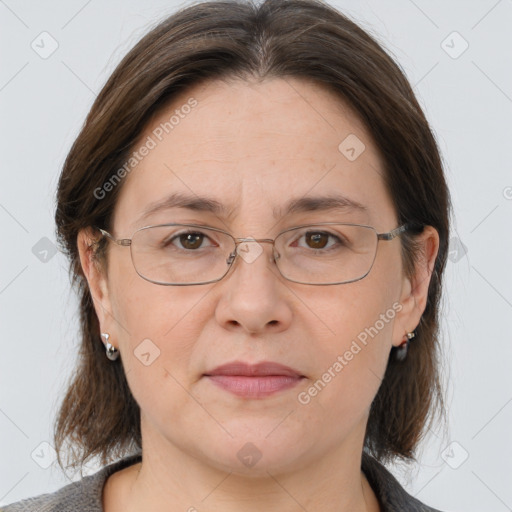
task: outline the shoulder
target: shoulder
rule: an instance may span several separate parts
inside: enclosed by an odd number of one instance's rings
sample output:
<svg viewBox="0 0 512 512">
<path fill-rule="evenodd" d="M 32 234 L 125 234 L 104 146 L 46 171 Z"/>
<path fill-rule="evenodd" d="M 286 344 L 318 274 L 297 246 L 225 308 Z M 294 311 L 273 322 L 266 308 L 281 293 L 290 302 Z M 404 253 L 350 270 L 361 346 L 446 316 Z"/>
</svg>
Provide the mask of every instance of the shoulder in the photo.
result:
<svg viewBox="0 0 512 512">
<path fill-rule="evenodd" d="M 104 467 L 94 474 L 84 477 L 80 480 L 69 484 L 51 493 L 42 494 L 15 502 L 1 508 L 0 512 L 103 512 L 102 501 L 102 494 L 103 488 L 108 477 L 115 472 L 141 461 L 141 454 L 136 454 L 124 458 Z"/>
<path fill-rule="evenodd" d="M 362 461 L 362 470 L 376 495 L 380 503 L 382 512 L 442 512 L 424 504 L 409 494 L 405 490 L 394 476 L 390 472 L 387 468 L 373 457 L 365 452 L 363 452 Z"/>
</svg>

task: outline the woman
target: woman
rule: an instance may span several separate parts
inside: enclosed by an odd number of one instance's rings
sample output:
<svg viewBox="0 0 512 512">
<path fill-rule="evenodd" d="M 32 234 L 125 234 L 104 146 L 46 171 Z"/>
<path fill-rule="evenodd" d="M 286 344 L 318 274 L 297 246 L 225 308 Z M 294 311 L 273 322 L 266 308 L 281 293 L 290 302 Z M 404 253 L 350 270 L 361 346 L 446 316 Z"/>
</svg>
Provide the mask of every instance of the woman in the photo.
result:
<svg viewBox="0 0 512 512">
<path fill-rule="evenodd" d="M 397 458 L 411 462 L 423 433 L 443 406 L 438 370 L 439 304 L 449 236 L 450 200 L 435 139 L 405 76 L 375 40 L 336 10 L 316 0 L 268 0 L 259 5 L 243 2 L 207 2 L 186 7 L 154 28 L 124 58 L 98 96 L 66 160 L 58 186 L 56 220 L 60 243 L 70 258 L 72 276 L 81 298 L 82 347 L 79 364 L 56 423 L 55 440 L 60 466 L 66 441 L 71 449 L 67 465 L 77 467 L 96 455 L 107 467 L 57 491 L 7 506 L 5 510 L 170 511 L 434 511 L 408 494 L 383 464 Z"/>
</svg>

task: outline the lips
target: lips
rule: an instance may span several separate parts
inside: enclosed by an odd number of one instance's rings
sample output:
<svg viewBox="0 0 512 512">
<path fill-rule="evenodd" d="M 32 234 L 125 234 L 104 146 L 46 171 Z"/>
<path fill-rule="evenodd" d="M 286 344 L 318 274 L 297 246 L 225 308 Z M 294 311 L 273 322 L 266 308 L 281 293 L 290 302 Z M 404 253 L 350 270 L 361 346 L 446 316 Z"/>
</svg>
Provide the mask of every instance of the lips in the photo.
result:
<svg viewBox="0 0 512 512">
<path fill-rule="evenodd" d="M 236 361 L 235 362 L 224 364 L 204 374 L 211 382 L 225 390 L 240 397 L 251 398 L 263 398 L 295 386 L 304 376 L 299 371 L 287 366 L 274 362 L 263 362 L 252 365 L 244 362 Z"/>
<path fill-rule="evenodd" d="M 236 361 L 235 362 L 224 364 L 205 374 L 208 376 L 220 375 L 237 376 L 245 376 L 249 377 L 260 376 L 279 376 L 300 377 L 302 376 L 300 372 L 290 367 L 273 362 L 263 362 L 252 365 L 244 362 Z"/>
</svg>

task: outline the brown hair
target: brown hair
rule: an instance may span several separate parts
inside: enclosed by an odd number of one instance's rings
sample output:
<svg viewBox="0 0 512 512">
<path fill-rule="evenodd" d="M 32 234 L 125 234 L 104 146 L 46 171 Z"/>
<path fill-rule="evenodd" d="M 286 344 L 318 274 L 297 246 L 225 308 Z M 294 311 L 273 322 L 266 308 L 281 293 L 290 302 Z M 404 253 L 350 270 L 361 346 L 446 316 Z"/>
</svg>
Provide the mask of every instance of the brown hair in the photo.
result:
<svg viewBox="0 0 512 512">
<path fill-rule="evenodd" d="M 399 224 L 407 222 L 433 226 L 439 233 L 440 245 L 428 292 L 427 304 L 405 362 L 396 361 L 392 348 L 384 379 L 371 406 L 364 448 L 382 462 L 396 458 L 415 461 L 415 450 L 435 412 L 445 413 L 440 374 L 439 317 L 442 277 L 446 262 L 451 203 L 435 138 L 403 72 L 372 36 L 335 9 L 318 0 L 266 0 L 259 5 L 249 1 L 221 0 L 193 4 L 166 18 L 144 36 L 119 64 L 97 97 L 78 136 L 65 161 L 58 186 L 56 211 L 57 239 L 70 261 L 70 274 L 80 296 L 81 342 L 77 367 L 58 414 L 54 435 L 59 464 L 64 469 L 61 457 L 64 441 L 69 441 L 71 466 L 83 465 L 90 457 L 99 456 L 102 464 L 141 449 L 140 410 L 131 393 L 120 361 L 112 363 L 106 357 L 90 292 L 80 264 L 77 246 L 78 231 L 91 225 L 108 229 L 122 182 L 100 200 L 94 193 L 121 168 L 151 117 L 167 105 L 179 91 L 203 80 L 234 78 L 297 77 L 310 80 L 333 91 L 357 113 L 368 129 L 384 161 L 384 181 L 395 208 Z M 413 230 L 401 235 L 404 272 L 411 278 L 420 255 Z"/>
</svg>

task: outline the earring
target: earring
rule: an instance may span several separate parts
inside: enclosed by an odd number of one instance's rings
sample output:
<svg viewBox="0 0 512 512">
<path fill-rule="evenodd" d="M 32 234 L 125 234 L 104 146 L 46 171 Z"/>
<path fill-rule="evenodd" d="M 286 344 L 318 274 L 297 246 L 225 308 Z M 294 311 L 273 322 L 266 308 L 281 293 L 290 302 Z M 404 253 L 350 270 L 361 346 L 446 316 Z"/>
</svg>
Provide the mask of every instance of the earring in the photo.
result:
<svg viewBox="0 0 512 512">
<path fill-rule="evenodd" d="M 105 338 L 105 340 L 104 344 L 106 348 L 106 355 L 109 360 L 114 361 L 119 357 L 119 351 L 108 341 L 110 337 L 111 336 L 107 333 L 101 333 L 101 337 Z"/>
<path fill-rule="evenodd" d="M 409 332 L 404 335 L 404 340 L 396 349 L 396 359 L 400 361 L 403 361 L 406 357 L 409 344 L 410 340 L 415 337 L 415 335 L 414 330 L 413 332 Z"/>
</svg>

